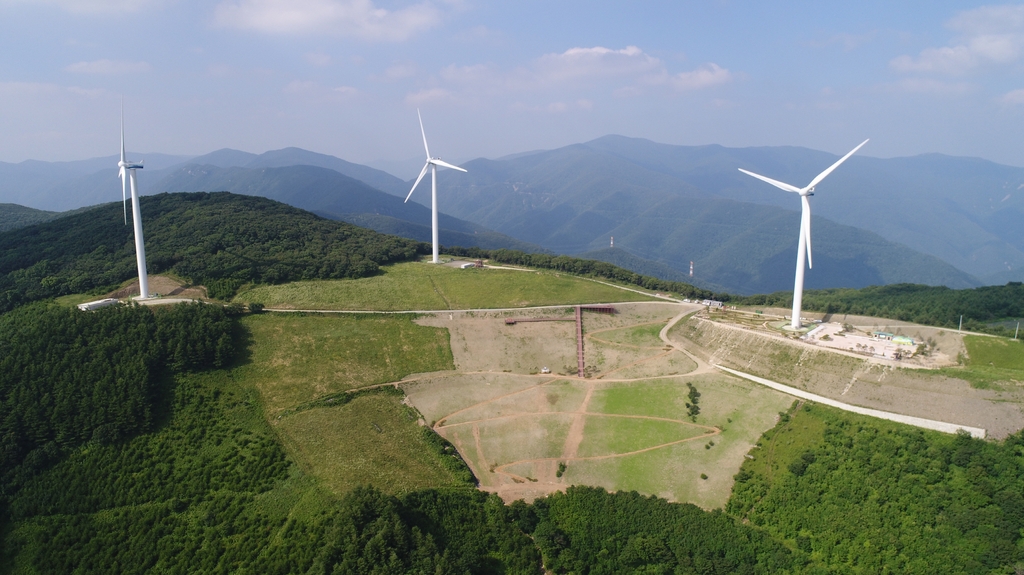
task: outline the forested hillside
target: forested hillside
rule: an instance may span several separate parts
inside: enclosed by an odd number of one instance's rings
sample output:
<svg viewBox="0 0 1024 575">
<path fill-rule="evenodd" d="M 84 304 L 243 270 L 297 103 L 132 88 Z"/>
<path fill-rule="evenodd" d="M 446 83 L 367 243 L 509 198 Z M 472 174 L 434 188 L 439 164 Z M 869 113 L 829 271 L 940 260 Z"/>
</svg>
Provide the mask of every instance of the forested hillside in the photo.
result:
<svg viewBox="0 0 1024 575">
<path fill-rule="evenodd" d="M 739 474 L 727 512 L 808 553 L 822 572 L 885 573 L 1019 573 L 1024 554 L 1024 435 L 1020 432 L 999 443 L 973 439 L 966 433 L 950 436 L 807 405 L 792 416 L 784 415 L 778 426 L 764 435 Z"/>
<path fill-rule="evenodd" d="M 1020 282 L 1011 282 L 1003 286 L 988 286 L 971 289 L 957 290 L 941 287 L 906 284 L 867 287 L 857 290 L 847 289 L 814 290 L 804 291 L 803 306 L 805 310 L 829 313 L 862 315 L 895 319 L 928 325 L 954 328 L 959 326 L 959 319 L 962 314 L 965 329 L 1008 335 L 1012 335 L 1012 330 L 991 323 L 1012 318 L 1024 318 L 1024 285 Z M 792 293 L 778 293 L 740 298 L 738 303 L 787 307 L 792 304 Z"/>
<path fill-rule="evenodd" d="M 276 283 L 295 280 L 364 277 L 378 272 L 379 265 L 412 259 L 424 249 L 423 244 L 332 221 L 268 199 L 223 193 L 188 193 L 151 196 L 141 198 L 149 273 L 173 272 L 194 282 L 216 284 L 215 297 L 229 297 L 239 285 L 247 282 Z M 132 226 L 125 225 L 121 204 L 110 204 L 50 222 L 0 234 L 0 313 L 26 302 L 96 289 L 108 290 L 136 275 Z"/>
<path fill-rule="evenodd" d="M 0 504 L 33 474 L 69 450 L 88 442 L 106 446 L 151 429 L 161 420 L 172 373 L 224 365 L 233 357 L 232 323 L 222 306 L 184 305 L 154 311 L 146 308 L 117 306 L 90 313 L 55 305 L 35 304 L 0 316 L 0 457 Z"/>
<path fill-rule="evenodd" d="M 0 204 L 0 232 L 19 228 L 38 223 L 48 221 L 59 216 L 60 213 L 34 209 L 15 204 L 8 204 Z"/>
</svg>

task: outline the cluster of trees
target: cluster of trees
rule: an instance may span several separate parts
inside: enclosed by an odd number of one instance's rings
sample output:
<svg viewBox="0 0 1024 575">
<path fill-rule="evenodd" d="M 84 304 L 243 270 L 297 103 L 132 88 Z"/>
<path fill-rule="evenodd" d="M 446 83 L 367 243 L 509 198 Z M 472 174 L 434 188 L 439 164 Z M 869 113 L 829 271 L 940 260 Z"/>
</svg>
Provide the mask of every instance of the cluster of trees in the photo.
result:
<svg viewBox="0 0 1024 575">
<path fill-rule="evenodd" d="M 708 512 L 689 504 L 674 504 L 656 497 L 645 497 L 633 492 L 608 493 L 603 488 L 571 487 L 564 493 L 556 493 L 531 505 L 538 523 L 531 533 L 543 555 L 545 567 L 555 573 L 661 573 L 741 574 L 790 572 L 804 564 L 807 558 L 794 553 L 761 531 L 744 526 L 720 511 Z"/>
<path fill-rule="evenodd" d="M 383 234 L 317 216 L 265 198 L 224 193 L 166 193 L 140 199 L 145 219 L 149 273 L 173 272 L 196 283 L 213 283 L 218 296 L 229 297 L 242 283 L 276 283 L 306 279 L 358 278 L 377 273 L 380 265 L 408 260 L 430 250 L 426 244 Z M 29 227 L 0 233 L 0 313 L 30 301 L 93 290 L 106 291 L 136 275 L 132 226 L 124 226 L 120 204 L 108 204 L 88 211 Z"/>
<path fill-rule="evenodd" d="M 155 311 L 137 306 L 114 306 L 91 313 L 54 305 L 36 304 L 0 316 L 0 498 L 26 477 L 58 458 L 62 452 L 85 443 L 109 444 L 153 428 L 167 385 L 167 374 L 223 364 L 233 356 L 232 321 L 221 307 L 183 304 Z"/>
<path fill-rule="evenodd" d="M 815 564 L 830 571 L 843 572 L 954 573 L 1009 573 L 1024 560 L 1024 432 L 998 443 L 975 439 L 964 433 L 951 436 L 840 414 L 815 406 L 795 415 L 789 428 L 824 430 L 808 442 L 782 424 L 761 440 L 801 444 L 787 451 L 775 447 L 774 473 L 770 478 L 762 469 L 766 462 L 747 460 L 738 477 L 727 511 L 810 554 Z"/>
<path fill-rule="evenodd" d="M 544 269 L 550 269 L 582 276 L 607 279 L 641 287 L 649 290 L 675 293 L 685 298 L 714 299 L 725 301 L 736 298 L 727 294 L 722 294 L 700 289 L 692 285 L 682 282 L 664 280 L 639 274 L 605 262 L 578 258 L 562 255 L 555 256 L 542 253 L 529 253 L 516 250 L 449 247 L 445 246 L 443 252 L 458 256 L 490 260 L 497 263 L 526 266 Z"/>
<path fill-rule="evenodd" d="M 699 400 L 701 395 L 693 385 L 689 382 L 687 382 L 689 402 L 686 403 L 687 410 L 687 414 L 694 422 L 696 417 L 700 413 Z"/>
</svg>

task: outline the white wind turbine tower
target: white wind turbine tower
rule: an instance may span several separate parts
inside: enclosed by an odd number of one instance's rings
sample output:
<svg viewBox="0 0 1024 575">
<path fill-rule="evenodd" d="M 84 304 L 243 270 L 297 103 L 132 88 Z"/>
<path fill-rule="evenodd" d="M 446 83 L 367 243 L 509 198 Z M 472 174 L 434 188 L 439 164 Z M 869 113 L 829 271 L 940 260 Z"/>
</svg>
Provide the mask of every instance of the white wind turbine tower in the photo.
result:
<svg viewBox="0 0 1024 575">
<path fill-rule="evenodd" d="M 859 145 L 817 176 L 805 188 L 800 188 L 781 182 L 741 169 L 739 171 L 766 182 L 786 191 L 797 193 L 801 196 L 801 223 L 799 235 L 791 326 L 795 330 L 802 328 L 800 320 L 804 279 L 804 262 L 806 253 L 808 268 L 812 268 L 810 226 L 812 222 L 808 197 L 814 195 L 814 187 L 870 140 L 866 140 Z"/>
<path fill-rule="evenodd" d="M 127 224 L 126 207 L 126 187 L 130 181 L 136 253 L 140 290 L 139 299 L 145 299 L 149 298 L 147 269 L 140 208 L 137 187 L 136 169 L 144 168 L 142 162 L 130 162 L 126 160 L 124 140 L 123 115 L 123 103 L 122 101 L 121 118 L 121 148 L 119 165 L 119 176 L 122 181 L 123 204 L 125 215 L 125 225 Z"/>
<path fill-rule="evenodd" d="M 438 214 L 436 184 L 436 176 L 437 166 L 442 166 L 464 172 L 468 171 L 452 164 L 447 163 L 436 157 L 431 157 L 429 151 L 420 113 L 417 108 L 418 116 L 426 154 L 426 162 L 408 195 L 404 202 L 407 202 L 429 168 L 431 170 L 432 186 L 432 196 L 431 200 L 432 214 L 432 263 L 439 263 L 438 222 Z"/>
</svg>

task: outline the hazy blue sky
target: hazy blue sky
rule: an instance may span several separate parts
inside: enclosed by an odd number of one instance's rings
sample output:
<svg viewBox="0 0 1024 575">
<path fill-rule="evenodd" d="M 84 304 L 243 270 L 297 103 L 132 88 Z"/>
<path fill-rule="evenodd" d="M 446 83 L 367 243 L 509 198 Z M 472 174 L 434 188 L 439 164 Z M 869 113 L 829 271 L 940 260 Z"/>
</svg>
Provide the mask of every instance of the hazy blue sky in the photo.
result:
<svg viewBox="0 0 1024 575">
<path fill-rule="evenodd" d="M 199 155 L 225 146 L 257 153 L 293 145 L 359 162 L 408 159 L 422 155 L 415 110 L 421 107 L 433 152 L 449 160 L 489 157 L 580 142 L 611 133 L 687 145 L 717 143 L 729 146 L 792 145 L 843 153 L 870 136 L 864 155 L 886 157 L 934 152 L 975 156 L 1024 167 L 1024 6 L 941 1 L 779 2 L 723 1 L 665 2 L 414 0 L 0 0 L 0 161 L 83 159 L 117 152 L 118 98 L 124 94 L 129 150 Z"/>
</svg>

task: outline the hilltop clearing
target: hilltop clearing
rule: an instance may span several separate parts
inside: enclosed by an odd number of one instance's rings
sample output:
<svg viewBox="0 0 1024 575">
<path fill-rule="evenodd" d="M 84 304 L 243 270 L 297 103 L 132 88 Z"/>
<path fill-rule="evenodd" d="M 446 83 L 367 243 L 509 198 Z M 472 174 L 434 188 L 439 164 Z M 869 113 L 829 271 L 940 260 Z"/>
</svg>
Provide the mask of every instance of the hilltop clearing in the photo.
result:
<svg viewBox="0 0 1024 575">
<path fill-rule="evenodd" d="M 234 300 L 243 303 L 258 302 L 270 308 L 309 310 L 364 310 L 385 311 L 504 308 L 563 304 L 567 302 L 582 303 L 650 300 L 655 298 L 633 291 L 623 290 L 563 273 L 545 271 L 484 268 L 465 269 L 421 263 L 401 263 L 383 268 L 383 274 L 354 281 L 310 281 L 271 286 L 258 286 L 240 293 Z"/>
<path fill-rule="evenodd" d="M 542 496 L 574 484 L 597 485 L 616 491 L 635 490 L 710 508 L 724 506 L 744 454 L 791 400 L 757 385 L 711 371 L 658 338 L 667 321 L 688 308 L 673 303 L 616 304 L 616 315 L 584 312 L 586 379 L 577 378 L 575 331 L 571 310 L 530 310 L 454 316 L 443 314 L 422 317 L 418 323 L 449 329 L 456 372 L 438 375 L 422 374 L 401 383 L 413 405 L 459 450 L 480 481 L 481 488 L 498 493 L 505 501 Z M 507 324 L 506 320 L 525 317 L 569 320 Z M 699 413 L 690 416 L 691 390 L 698 390 Z M 540 373 L 545 366 L 560 375 Z"/>
</svg>

